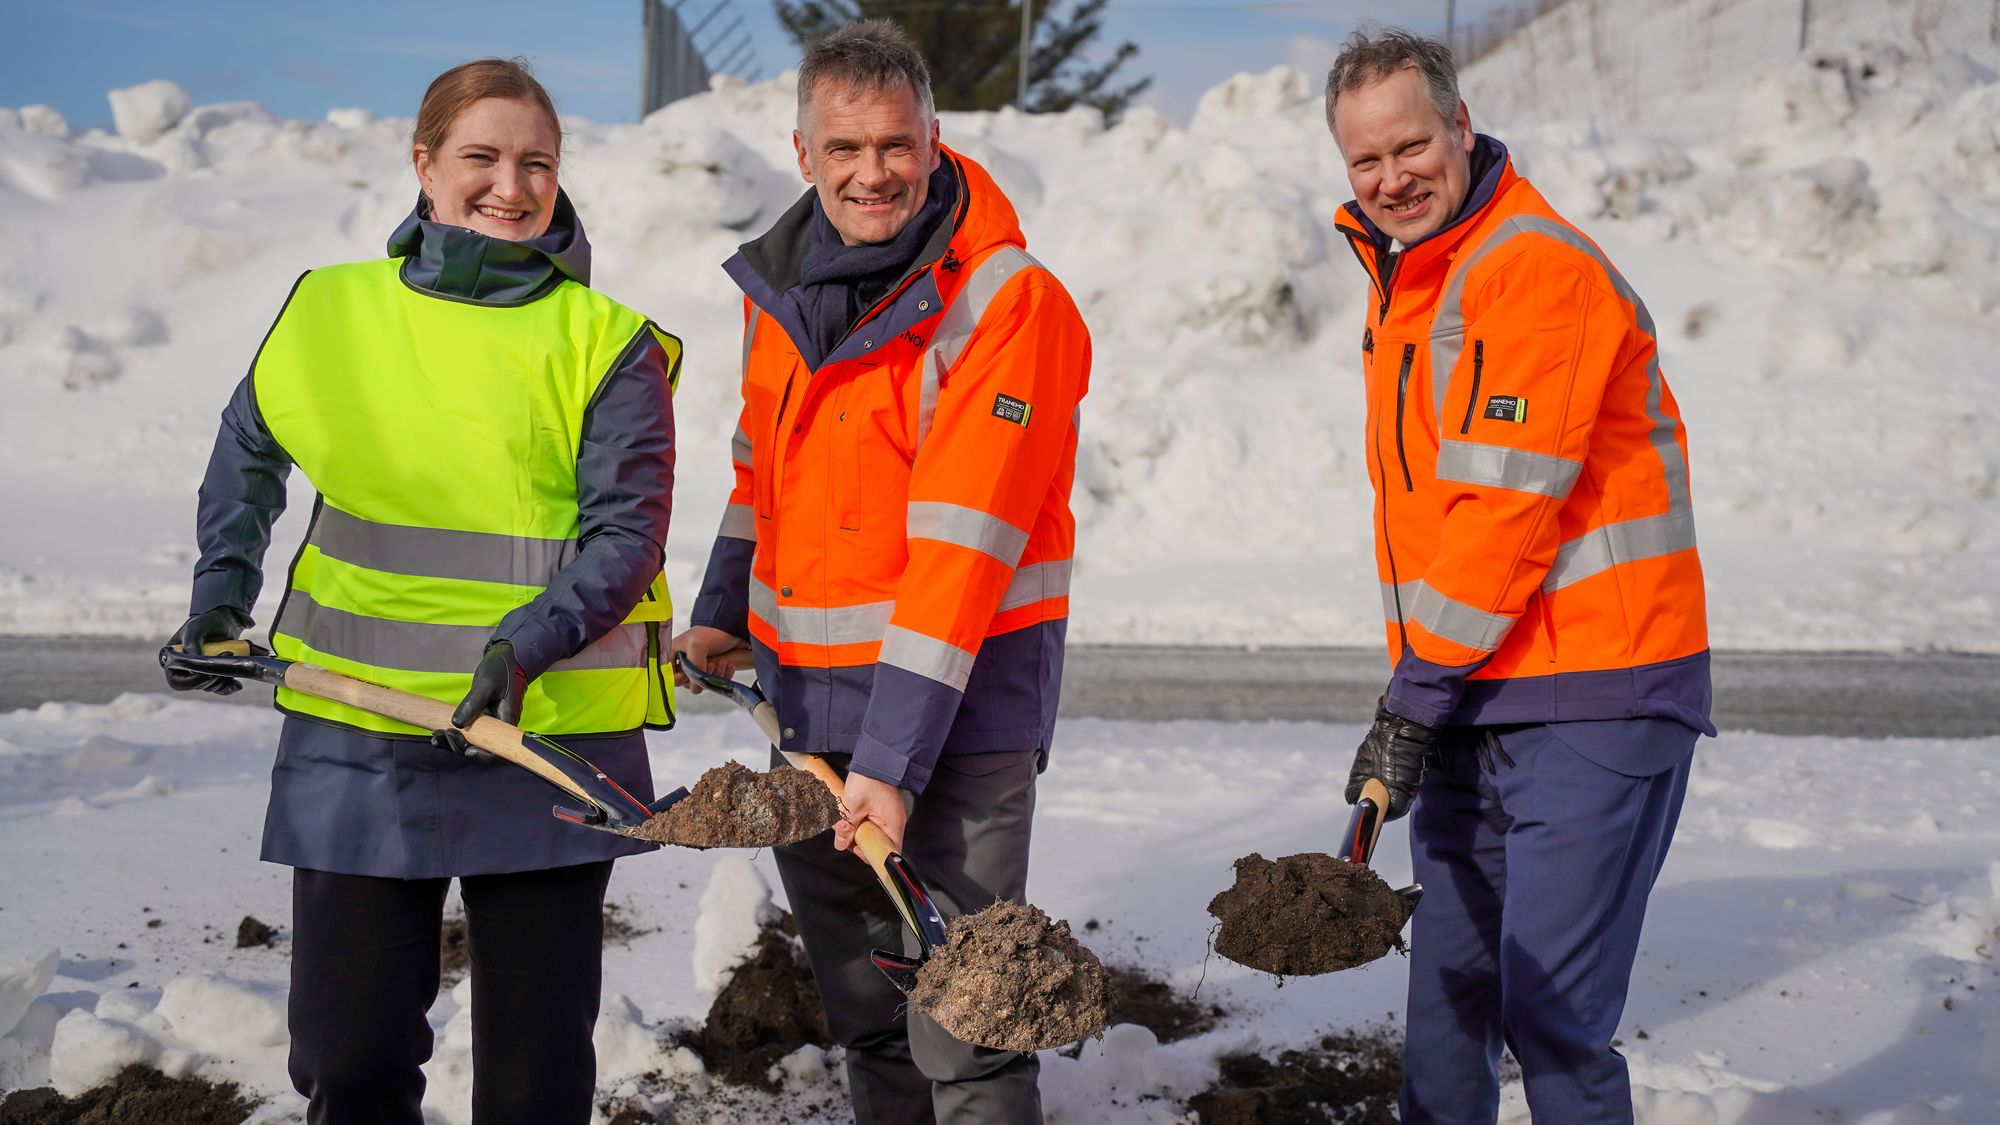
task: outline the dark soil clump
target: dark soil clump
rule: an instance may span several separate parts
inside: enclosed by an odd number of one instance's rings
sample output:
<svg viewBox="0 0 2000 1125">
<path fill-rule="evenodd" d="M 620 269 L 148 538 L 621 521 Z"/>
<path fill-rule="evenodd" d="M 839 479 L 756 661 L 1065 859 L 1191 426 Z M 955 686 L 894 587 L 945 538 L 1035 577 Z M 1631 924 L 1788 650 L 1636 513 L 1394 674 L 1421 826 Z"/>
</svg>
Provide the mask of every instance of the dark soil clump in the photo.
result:
<svg viewBox="0 0 2000 1125">
<path fill-rule="evenodd" d="M 1189 1108 L 1197 1112 L 1202 1125 L 1392 1125 L 1396 1120 L 1395 1109 L 1401 1081 L 1401 1035 L 1391 1028 L 1375 1029 L 1326 1035 L 1312 1049 L 1283 1051 L 1274 1062 L 1256 1054 L 1224 1057 L 1218 1084 L 1189 1100 Z"/>
<path fill-rule="evenodd" d="M 655 932 L 657 928 L 643 926 L 627 917 L 624 905 L 614 902 L 607 902 L 604 907 L 603 942 L 606 947 L 628 945 L 637 938 Z"/>
<path fill-rule="evenodd" d="M 50 1088 L 16 1091 L 0 1102 L 0 1123 L 7 1125 L 116 1125 L 144 1122 L 148 1125 L 236 1125 L 248 1119 L 259 1103 L 242 1096 L 236 1083 L 214 1083 L 198 1078 L 171 1078 L 150 1068 L 134 1065 L 125 1068 L 110 1082 L 66 1099 Z"/>
<path fill-rule="evenodd" d="M 1055 1047 L 1101 1034 L 1108 1018 L 1108 975 L 1095 954 L 1072 937 L 1067 921 L 1054 921 L 1033 905 L 997 902 L 976 914 L 950 920 L 945 947 L 936 950 L 919 974 L 910 1002 L 962 1041 L 992 1048 L 1027 1052 Z"/>
<path fill-rule="evenodd" d="M 699 1053 L 711 1074 L 730 1084 L 774 1090 L 779 1086 L 766 1074 L 776 1062 L 804 1045 L 831 1046 L 831 1040 L 809 965 L 796 942 L 777 926 L 767 926 L 760 934 L 754 951 L 734 972 L 712 1004 L 701 1029 L 682 1036 L 682 1043 Z"/>
<path fill-rule="evenodd" d="M 779 766 L 763 773 L 731 760 L 704 773 L 688 796 L 627 834 L 649 841 L 695 848 L 759 848 L 799 842 L 828 830 L 839 817 L 838 801 L 825 785 L 808 773 L 789 766 Z"/>
<path fill-rule="evenodd" d="M 1210 1029 L 1226 1014 L 1221 1007 L 1212 1003 L 1204 1007 L 1189 997 L 1181 997 L 1167 984 L 1136 968 L 1114 967 L 1108 969 L 1110 1006 L 1108 1024 L 1131 1023 L 1147 1027 L 1163 1045 L 1192 1037 Z"/>
<path fill-rule="evenodd" d="M 1247 967 L 1283 976 L 1315 975 L 1360 966 L 1381 957 L 1391 949 L 1406 950 L 1400 934 L 1411 908 L 1369 867 L 1320 853 L 1302 853 L 1270 861 L 1255 853 L 1235 861 L 1236 881 L 1231 888 L 1213 897 L 1207 911 L 1221 922 L 1215 941 L 1216 953 Z"/>
<path fill-rule="evenodd" d="M 275 942 L 277 931 L 272 927 L 247 914 L 239 924 L 236 939 L 236 949 L 269 946 Z"/>
</svg>

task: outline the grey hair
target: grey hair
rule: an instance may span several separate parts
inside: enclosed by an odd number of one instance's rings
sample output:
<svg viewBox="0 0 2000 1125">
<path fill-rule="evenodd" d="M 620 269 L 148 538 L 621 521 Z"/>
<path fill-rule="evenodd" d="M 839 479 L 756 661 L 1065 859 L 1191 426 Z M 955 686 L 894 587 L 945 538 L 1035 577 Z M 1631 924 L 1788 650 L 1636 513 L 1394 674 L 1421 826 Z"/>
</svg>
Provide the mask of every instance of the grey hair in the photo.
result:
<svg viewBox="0 0 2000 1125">
<path fill-rule="evenodd" d="M 1333 127 L 1335 107 L 1340 93 L 1352 91 L 1413 66 L 1424 79 L 1431 102 L 1446 123 L 1454 122 L 1461 99 L 1450 48 L 1437 40 L 1394 27 L 1357 29 L 1346 39 L 1326 79 L 1325 112 L 1329 130 Z"/>
<path fill-rule="evenodd" d="M 810 44 L 798 70 L 798 123 L 803 130 L 814 94 L 823 83 L 832 82 L 847 89 L 875 92 L 889 90 L 906 83 L 914 93 L 927 119 L 935 115 L 929 72 L 920 52 L 899 26 L 884 18 L 855 21 Z"/>
</svg>

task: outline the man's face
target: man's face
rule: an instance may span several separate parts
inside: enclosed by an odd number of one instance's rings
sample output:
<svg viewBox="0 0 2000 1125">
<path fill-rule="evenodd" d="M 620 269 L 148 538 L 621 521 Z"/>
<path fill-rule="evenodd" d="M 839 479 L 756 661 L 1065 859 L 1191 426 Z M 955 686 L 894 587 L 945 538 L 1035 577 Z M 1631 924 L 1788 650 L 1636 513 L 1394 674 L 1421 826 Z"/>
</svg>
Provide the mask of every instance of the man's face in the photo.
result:
<svg viewBox="0 0 2000 1125">
<path fill-rule="evenodd" d="M 1407 245 L 1442 228 L 1458 212 L 1470 188 L 1470 155 L 1474 142 L 1466 107 L 1461 101 L 1452 120 L 1443 119 L 1430 99 L 1421 72 L 1412 66 L 1337 97 L 1332 132 L 1345 160 L 1350 183 L 1362 212 L 1384 232 Z"/>
<path fill-rule="evenodd" d="M 814 186 L 823 209 L 846 245 L 875 244 L 895 238 L 915 217 L 926 202 L 929 177 L 939 164 L 939 130 L 935 118 L 925 113 L 913 89 L 905 82 L 878 91 L 844 86 L 824 80 L 815 89 L 793 139 L 802 177 Z"/>
</svg>

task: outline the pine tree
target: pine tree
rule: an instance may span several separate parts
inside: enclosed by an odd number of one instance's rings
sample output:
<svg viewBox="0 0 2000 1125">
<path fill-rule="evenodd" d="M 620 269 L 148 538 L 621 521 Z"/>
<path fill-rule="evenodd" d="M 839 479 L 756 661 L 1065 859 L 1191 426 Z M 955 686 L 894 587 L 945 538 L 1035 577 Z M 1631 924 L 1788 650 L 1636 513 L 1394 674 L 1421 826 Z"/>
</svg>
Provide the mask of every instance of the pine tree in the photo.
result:
<svg viewBox="0 0 2000 1125">
<path fill-rule="evenodd" d="M 855 19 L 887 18 L 903 29 L 923 54 L 930 69 L 936 106 L 941 110 L 984 110 L 1013 104 L 1018 96 L 1021 0 L 774 0 L 777 19 L 801 48 Z M 1033 7 L 1027 108 L 1033 112 L 1056 112 L 1080 105 L 1095 107 L 1113 121 L 1151 84 L 1151 76 L 1120 84 L 1116 73 L 1139 52 L 1135 43 L 1121 42 L 1108 61 L 1092 66 L 1081 56 L 1103 30 L 1102 11 L 1109 0 L 1072 0 L 1065 6 L 1062 0 L 1048 0 Z"/>
</svg>

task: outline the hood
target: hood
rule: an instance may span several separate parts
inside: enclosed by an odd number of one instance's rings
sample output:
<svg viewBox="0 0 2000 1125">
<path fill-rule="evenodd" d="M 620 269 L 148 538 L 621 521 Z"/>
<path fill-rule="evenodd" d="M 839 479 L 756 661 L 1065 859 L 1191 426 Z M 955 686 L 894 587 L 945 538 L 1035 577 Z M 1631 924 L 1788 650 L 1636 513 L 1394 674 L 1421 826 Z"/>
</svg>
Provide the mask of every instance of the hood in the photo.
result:
<svg viewBox="0 0 2000 1125">
<path fill-rule="evenodd" d="M 567 194 L 559 190 L 550 226 L 541 237 L 515 242 L 432 220 L 429 200 L 421 195 L 415 208 L 389 237 L 388 256 L 404 258 L 403 277 L 413 287 L 442 297 L 490 305 L 522 304 L 538 297 L 566 277 L 588 286 L 592 249 Z"/>
</svg>

